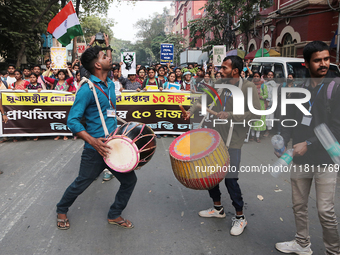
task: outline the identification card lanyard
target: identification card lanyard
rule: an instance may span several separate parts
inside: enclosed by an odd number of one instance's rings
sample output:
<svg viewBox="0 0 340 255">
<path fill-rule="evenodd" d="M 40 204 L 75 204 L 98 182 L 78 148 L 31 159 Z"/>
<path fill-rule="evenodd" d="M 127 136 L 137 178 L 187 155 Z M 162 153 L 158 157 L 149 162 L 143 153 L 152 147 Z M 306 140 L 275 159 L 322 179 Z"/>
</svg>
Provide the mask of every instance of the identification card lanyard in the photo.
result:
<svg viewBox="0 0 340 255">
<path fill-rule="evenodd" d="M 232 93 L 229 94 L 229 96 L 227 96 L 227 92 L 224 93 L 225 97 L 223 109 L 224 112 L 226 108 L 226 103 L 228 99 L 232 96 Z"/>
<path fill-rule="evenodd" d="M 110 108 L 111 109 L 107 109 L 107 117 L 116 117 L 116 108 L 115 110 L 112 104 L 110 92 L 109 90 L 109 95 L 106 94 L 101 84 L 99 84 L 100 87 L 102 91 L 109 100 Z"/>
<path fill-rule="evenodd" d="M 312 117 L 312 115 L 306 116 L 308 115 L 304 115 L 301 122 L 302 125 L 309 126 L 311 125 Z M 316 99 L 324 84 L 322 84 L 317 93 L 312 103 L 310 99 L 309 101 L 309 111 L 311 114 L 311 111 Z"/>
</svg>

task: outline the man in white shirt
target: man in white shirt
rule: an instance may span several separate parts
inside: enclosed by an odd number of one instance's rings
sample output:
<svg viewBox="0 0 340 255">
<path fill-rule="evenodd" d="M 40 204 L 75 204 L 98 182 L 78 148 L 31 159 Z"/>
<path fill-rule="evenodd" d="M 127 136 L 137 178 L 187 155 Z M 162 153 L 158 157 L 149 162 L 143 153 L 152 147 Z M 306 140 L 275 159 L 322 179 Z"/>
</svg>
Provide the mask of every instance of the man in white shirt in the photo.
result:
<svg viewBox="0 0 340 255">
<path fill-rule="evenodd" d="M 8 69 L 7 69 L 9 74 L 6 80 L 7 84 L 14 84 L 12 83 L 16 82 L 15 74 L 14 74 L 16 69 L 14 64 L 9 64 Z"/>
</svg>

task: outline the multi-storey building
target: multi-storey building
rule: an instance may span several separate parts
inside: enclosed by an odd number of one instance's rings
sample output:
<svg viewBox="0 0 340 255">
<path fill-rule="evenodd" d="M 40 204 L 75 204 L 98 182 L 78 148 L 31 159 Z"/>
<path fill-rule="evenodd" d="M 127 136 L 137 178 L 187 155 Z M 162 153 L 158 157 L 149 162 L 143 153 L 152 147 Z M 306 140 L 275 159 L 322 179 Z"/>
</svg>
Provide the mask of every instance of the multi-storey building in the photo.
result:
<svg viewBox="0 0 340 255">
<path fill-rule="evenodd" d="M 190 33 L 189 29 L 187 29 L 183 30 L 183 28 L 187 26 L 190 20 L 197 19 L 202 17 L 204 11 L 204 7 L 207 1 L 207 0 L 203 1 L 175 1 L 174 3 L 175 11 L 175 15 L 173 19 L 173 32 L 177 34 L 182 34 L 185 40 L 184 47 L 186 48 L 188 47 L 191 40 L 190 35 L 189 37 Z M 200 40 L 195 46 L 199 48 L 202 47 L 202 40 Z"/>
</svg>

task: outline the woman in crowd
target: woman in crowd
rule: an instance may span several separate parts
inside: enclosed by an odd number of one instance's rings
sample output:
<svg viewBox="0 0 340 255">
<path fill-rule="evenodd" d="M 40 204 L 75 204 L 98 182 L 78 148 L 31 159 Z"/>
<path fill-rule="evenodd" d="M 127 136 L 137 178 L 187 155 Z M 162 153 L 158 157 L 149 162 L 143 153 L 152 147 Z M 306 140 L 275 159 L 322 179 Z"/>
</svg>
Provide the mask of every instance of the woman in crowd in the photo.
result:
<svg viewBox="0 0 340 255">
<path fill-rule="evenodd" d="M 161 81 L 156 78 L 155 77 L 155 68 L 151 67 L 149 68 L 148 69 L 148 76 L 144 81 L 142 85 L 142 89 L 145 91 L 150 90 L 155 90 L 159 89 L 161 91 L 163 90 L 162 83 Z"/>
<path fill-rule="evenodd" d="M 57 76 L 59 80 L 57 81 L 56 79 L 50 78 L 45 76 L 44 78 L 46 82 L 50 84 L 52 90 L 63 91 L 68 91 L 69 88 L 72 83 L 73 83 L 74 79 L 68 67 L 67 70 L 67 71 L 70 78 L 66 79 L 66 75 L 67 75 L 66 71 L 63 69 L 59 70 Z M 59 136 L 58 136 L 53 139 L 56 140 L 57 140 L 61 137 Z M 67 136 L 64 136 L 63 140 L 68 140 Z"/>
<path fill-rule="evenodd" d="M 37 90 L 39 94 L 40 93 L 42 89 L 42 85 L 41 84 L 37 82 L 39 76 L 34 73 L 31 73 L 30 78 L 30 83 L 26 86 L 25 91 L 28 92 L 30 90 Z M 36 137 L 32 140 L 37 141 L 38 139 L 38 137 Z"/>
<path fill-rule="evenodd" d="M 259 73 L 257 72 L 253 74 L 253 83 L 256 85 L 258 94 L 260 99 L 261 109 L 261 110 L 265 110 L 266 108 L 266 100 L 268 96 L 268 93 L 266 85 L 263 82 Z M 251 136 L 250 141 L 254 141 L 255 132 L 256 130 L 256 140 L 259 144 L 261 142 L 260 139 L 260 132 L 266 130 L 266 116 L 262 115 L 260 120 L 252 124 L 252 125 L 256 127 L 252 127 L 251 132 Z"/>
<path fill-rule="evenodd" d="M 167 90 L 171 89 L 169 87 L 169 84 L 179 84 L 176 80 L 176 76 L 175 72 L 170 72 L 172 73 L 169 73 L 168 77 L 168 81 L 163 84 L 163 89 Z"/>
<path fill-rule="evenodd" d="M 144 81 L 145 80 L 146 74 L 146 69 L 143 67 L 141 67 L 138 71 L 137 73 L 138 77 L 137 76 L 136 81 L 140 83 L 142 86 Z"/>
<path fill-rule="evenodd" d="M 157 71 L 158 75 L 156 78 L 163 83 L 165 83 L 167 81 L 166 72 L 164 66 L 160 66 Z"/>
<path fill-rule="evenodd" d="M 182 86 L 183 84 L 182 76 L 183 74 L 180 68 L 176 67 L 175 69 L 174 67 L 174 71 L 176 75 L 176 79 L 177 83 L 181 84 Z"/>
<path fill-rule="evenodd" d="M 15 70 L 14 75 L 15 73 L 16 82 L 15 82 L 11 84 L 11 88 L 14 90 L 24 90 L 29 83 L 28 81 L 22 79 L 23 76 L 21 71 L 19 70 Z"/>
<path fill-rule="evenodd" d="M 81 80 L 80 72 L 81 71 L 77 70 L 75 76 L 75 78 L 73 82 L 70 86 L 68 90 L 68 92 L 76 93 L 79 88 L 79 84 Z"/>
<path fill-rule="evenodd" d="M 128 74 L 128 78 L 129 80 L 126 84 L 126 89 L 129 90 L 135 90 L 139 92 L 141 89 L 141 84 L 137 81 L 136 74 Z"/>
</svg>

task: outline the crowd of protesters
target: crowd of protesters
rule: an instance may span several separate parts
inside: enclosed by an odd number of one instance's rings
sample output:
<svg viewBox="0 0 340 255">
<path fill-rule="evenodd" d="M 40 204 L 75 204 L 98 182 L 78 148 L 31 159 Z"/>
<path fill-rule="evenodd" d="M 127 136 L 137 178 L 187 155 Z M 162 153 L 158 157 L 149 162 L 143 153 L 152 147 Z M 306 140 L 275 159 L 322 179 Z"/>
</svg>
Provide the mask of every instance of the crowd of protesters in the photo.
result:
<svg viewBox="0 0 340 255">
<path fill-rule="evenodd" d="M 178 67 L 169 64 L 163 65 L 158 63 L 148 67 L 137 64 L 136 69 L 136 74 L 129 74 L 128 77 L 123 77 L 121 70 L 123 62 L 112 64 L 112 69 L 109 73 L 109 77 L 114 82 L 115 86 L 116 94 L 120 94 L 124 90 L 133 90 L 138 91 L 157 90 L 161 91 L 170 89 L 170 84 L 176 84 L 180 91 L 189 91 L 193 93 L 202 92 L 207 88 L 212 87 L 217 83 L 223 83 L 223 76 L 219 69 L 212 64 L 206 65 L 200 65 L 196 63 L 189 64 L 184 67 Z M 15 65 L 9 64 L 7 70 L 1 70 L 0 89 L 25 90 L 27 93 L 30 90 L 52 90 L 65 91 L 75 93 L 79 89 L 79 85 L 82 75 L 86 76 L 86 73 L 82 74 L 80 61 L 76 59 L 73 63 L 68 62 L 64 69 L 55 69 L 48 58 L 43 66 L 37 65 L 22 68 L 22 70 L 16 69 Z M 284 83 L 280 79 L 280 83 L 275 81 L 275 74 L 271 71 L 260 73 L 251 71 L 249 62 L 245 62 L 243 70 L 241 74 L 242 78 L 250 80 L 256 85 L 261 103 L 261 110 L 266 110 L 272 106 L 273 99 L 272 92 L 274 87 L 278 87 L 278 95 L 280 95 L 281 88 L 286 86 L 290 87 L 294 86 L 294 74 L 289 74 L 288 78 Z M 273 121 L 268 121 L 275 118 L 280 118 L 280 106 L 275 113 L 269 116 L 261 116 L 261 120 L 253 124 L 257 127 L 251 128 L 249 141 L 261 142 L 261 137 L 267 137 L 270 131 L 273 127 Z M 280 125 L 276 125 L 277 132 L 280 133 Z M 12 141 L 17 142 L 16 137 Z M 58 140 L 59 136 L 53 139 Z M 68 140 L 65 135 L 64 140 Z M 38 140 L 37 136 L 34 140 Z"/>
</svg>

